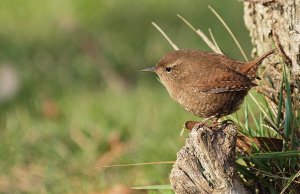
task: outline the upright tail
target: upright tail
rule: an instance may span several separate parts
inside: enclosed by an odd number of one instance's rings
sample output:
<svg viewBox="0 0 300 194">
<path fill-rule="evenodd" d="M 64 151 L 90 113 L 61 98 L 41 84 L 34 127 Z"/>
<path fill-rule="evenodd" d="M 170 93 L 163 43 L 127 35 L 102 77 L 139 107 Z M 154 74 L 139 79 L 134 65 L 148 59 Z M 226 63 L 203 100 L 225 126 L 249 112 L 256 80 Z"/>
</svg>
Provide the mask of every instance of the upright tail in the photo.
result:
<svg viewBox="0 0 300 194">
<path fill-rule="evenodd" d="M 244 74 L 245 75 L 246 75 L 252 79 L 254 79 L 256 77 L 256 73 L 259 66 L 263 61 L 265 58 L 272 54 L 276 52 L 276 49 L 272 49 L 274 50 L 271 50 L 261 56 L 262 57 L 257 58 L 250 62 L 244 64 L 241 68 L 240 73 Z"/>
</svg>

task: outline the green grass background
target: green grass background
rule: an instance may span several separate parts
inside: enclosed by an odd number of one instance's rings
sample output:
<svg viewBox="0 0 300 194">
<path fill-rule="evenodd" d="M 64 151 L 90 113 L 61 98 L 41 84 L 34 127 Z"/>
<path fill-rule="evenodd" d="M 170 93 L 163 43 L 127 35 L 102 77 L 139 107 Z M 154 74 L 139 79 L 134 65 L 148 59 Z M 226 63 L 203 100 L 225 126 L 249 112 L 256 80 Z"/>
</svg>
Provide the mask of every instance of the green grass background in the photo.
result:
<svg viewBox="0 0 300 194">
<path fill-rule="evenodd" d="M 117 185 L 123 185 L 127 187 L 162 184 L 168 184 L 168 175 L 172 165 L 156 165 L 129 167 L 98 168 L 103 165 L 175 160 L 177 152 L 184 143 L 186 135 L 179 136 L 184 121 L 197 119 L 171 100 L 163 86 L 156 80 L 154 75 L 139 72 L 143 67 L 155 65 L 161 56 L 172 49 L 152 25 L 151 21 L 157 22 L 180 48 L 193 48 L 209 50 L 202 40 L 177 18 L 176 14 L 180 14 L 208 34 L 207 28 L 211 28 L 220 47 L 225 53 L 233 58 L 243 60 L 241 55 L 224 28 L 210 11 L 208 5 L 216 9 L 236 35 L 239 41 L 249 55 L 251 48 L 248 33 L 243 23 L 243 6 L 241 2 L 234 0 L 224 2 L 207 0 L 173 1 L 144 0 L 140 1 L 94 0 L 84 1 L 76 0 L 72 1 L 30 0 L 25 1 L 9 0 L 2 0 L 0 8 L 0 67 L 5 65 L 14 68 L 20 80 L 20 88 L 14 96 L 0 103 L 0 193 L 86 193 L 105 192 Z"/>
</svg>

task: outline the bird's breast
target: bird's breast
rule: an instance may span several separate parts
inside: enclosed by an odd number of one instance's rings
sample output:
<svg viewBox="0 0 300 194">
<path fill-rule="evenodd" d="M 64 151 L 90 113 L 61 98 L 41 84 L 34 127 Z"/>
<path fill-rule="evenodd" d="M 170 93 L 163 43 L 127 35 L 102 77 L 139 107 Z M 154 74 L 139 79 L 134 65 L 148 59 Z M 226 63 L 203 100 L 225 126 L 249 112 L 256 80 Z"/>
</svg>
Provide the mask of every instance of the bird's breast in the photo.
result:
<svg viewBox="0 0 300 194">
<path fill-rule="evenodd" d="M 212 116 L 221 116 L 230 114 L 234 112 L 238 109 L 244 98 L 247 94 L 248 90 L 242 91 L 228 92 L 216 93 L 194 92 L 189 90 L 185 88 L 181 88 L 178 90 L 170 90 L 169 93 L 173 100 L 174 100 L 184 107 L 187 111 L 192 113 L 197 116 L 206 118 Z"/>
</svg>

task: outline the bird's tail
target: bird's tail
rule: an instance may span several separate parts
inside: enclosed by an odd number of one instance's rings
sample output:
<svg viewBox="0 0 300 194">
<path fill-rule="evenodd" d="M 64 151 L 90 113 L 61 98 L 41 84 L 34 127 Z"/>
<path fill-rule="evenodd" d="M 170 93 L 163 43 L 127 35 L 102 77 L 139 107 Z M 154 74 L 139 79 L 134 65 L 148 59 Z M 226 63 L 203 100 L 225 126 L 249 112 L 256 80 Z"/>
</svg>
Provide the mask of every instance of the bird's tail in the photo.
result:
<svg viewBox="0 0 300 194">
<path fill-rule="evenodd" d="M 261 64 L 265 58 L 272 54 L 276 52 L 276 49 L 272 49 L 274 50 L 271 50 L 266 53 L 260 57 L 255 59 L 252 61 L 244 64 L 241 70 L 241 73 L 245 75 L 246 75 L 252 79 L 254 79 L 256 77 L 256 73 L 259 66 Z"/>
</svg>

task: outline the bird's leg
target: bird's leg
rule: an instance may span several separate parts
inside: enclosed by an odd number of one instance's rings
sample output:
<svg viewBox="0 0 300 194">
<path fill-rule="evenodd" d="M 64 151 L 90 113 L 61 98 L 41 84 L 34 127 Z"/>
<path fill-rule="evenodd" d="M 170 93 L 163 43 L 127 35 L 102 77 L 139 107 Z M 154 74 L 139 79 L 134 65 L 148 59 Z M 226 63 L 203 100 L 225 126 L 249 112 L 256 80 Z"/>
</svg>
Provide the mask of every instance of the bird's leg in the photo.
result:
<svg viewBox="0 0 300 194">
<path fill-rule="evenodd" d="M 212 118 L 212 125 L 219 125 L 219 121 L 218 123 L 219 118 L 220 117 L 216 116 Z"/>
<path fill-rule="evenodd" d="M 220 117 L 218 116 L 214 116 L 212 120 L 212 123 L 211 128 L 213 131 L 217 131 L 222 130 L 220 127 L 220 122 L 218 122 L 218 121 Z"/>
<path fill-rule="evenodd" d="M 223 121 L 222 120 L 221 125 L 225 125 L 225 126 L 229 123 L 234 124 L 234 121 L 230 119 L 227 119 Z"/>
<path fill-rule="evenodd" d="M 189 121 L 185 122 L 184 127 L 185 128 L 189 130 L 192 130 L 194 128 L 199 128 L 203 126 L 210 120 L 212 120 L 212 124 L 210 126 L 206 126 L 208 127 L 215 131 L 222 130 L 219 126 L 220 126 L 220 122 L 218 121 L 220 117 L 215 115 L 216 116 L 211 116 L 202 120 L 201 122 L 193 121 Z M 221 123 L 222 127 L 224 125 L 222 124 L 228 121 L 226 120 Z"/>
</svg>

